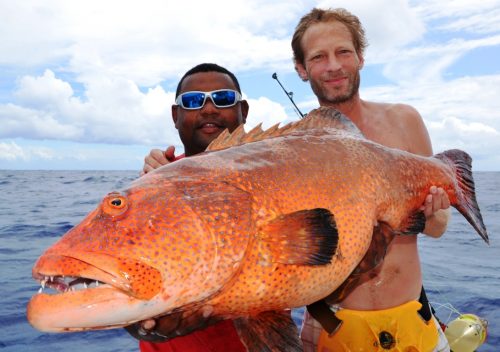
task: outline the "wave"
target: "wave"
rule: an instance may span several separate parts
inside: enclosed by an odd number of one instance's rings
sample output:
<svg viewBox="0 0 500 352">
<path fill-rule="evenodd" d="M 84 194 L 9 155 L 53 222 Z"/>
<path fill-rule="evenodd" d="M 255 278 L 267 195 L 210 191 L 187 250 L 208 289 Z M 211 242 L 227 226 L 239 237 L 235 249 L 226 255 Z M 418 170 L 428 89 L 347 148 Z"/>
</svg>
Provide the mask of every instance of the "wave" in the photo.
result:
<svg viewBox="0 0 500 352">
<path fill-rule="evenodd" d="M 2 233 L 2 237 L 16 236 L 17 237 L 26 236 L 26 238 L 37 238 L 52 237 L 56 237 L 60 236 L 70 230 L 74 225 L 68 222 L 60 222 L 55 224 L 43 225 L 23 224 L 19 224 L 7 225 L 0 228 L 0 233 Z"/>
</svg>

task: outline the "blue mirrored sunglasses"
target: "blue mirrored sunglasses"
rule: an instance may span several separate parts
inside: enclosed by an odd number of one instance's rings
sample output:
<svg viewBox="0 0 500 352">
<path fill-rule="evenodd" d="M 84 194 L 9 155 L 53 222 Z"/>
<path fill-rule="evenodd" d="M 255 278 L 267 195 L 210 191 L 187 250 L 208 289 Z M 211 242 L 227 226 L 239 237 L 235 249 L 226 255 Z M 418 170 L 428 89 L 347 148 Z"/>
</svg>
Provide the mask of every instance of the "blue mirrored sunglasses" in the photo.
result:
<svg viewBox="0 0 500 352">
<path fill-rule="evenodd" d="M 241 94 L 237 91 L 229 89 L 221 89 L 208 92 L 196 91 L 191 91 L 180 94 L 176 99 L 176 104 L 180 105 L 183 109 L 192 110 L 201 109 L 205 104 L 207 97 L 210 97 L 214 105 L 218 108 L 225 108 L 230 107 L 236 105 L 237 102 L 241 100 Z"/>
</svg>

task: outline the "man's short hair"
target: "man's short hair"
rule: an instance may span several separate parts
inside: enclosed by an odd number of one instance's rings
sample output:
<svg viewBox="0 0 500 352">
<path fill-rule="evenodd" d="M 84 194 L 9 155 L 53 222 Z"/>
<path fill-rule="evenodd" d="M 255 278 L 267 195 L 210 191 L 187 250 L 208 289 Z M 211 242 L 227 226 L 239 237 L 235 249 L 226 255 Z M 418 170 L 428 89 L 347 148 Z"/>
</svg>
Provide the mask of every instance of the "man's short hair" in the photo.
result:
<svg viewBox="0 0 500 352">
<path fill-rule="evenodd" d="M 294 62 L 304 65 L 304 53 L 301 45 L 301 41 L 307 29 L 311 26 L 318 23 L 323 23 L 337 21 L 345 25 L 351 34 L 354 46 L 357 54 L 362 56 L 367 45 L 367 41 L 365 37 L 365 33 L 359 18 L 343 8 L 329 9 L 325 9 L 313 8 L 310 12 L 302 17 L 297 25 L 291 41 Z"/>
<path fill-rule="evenodd" d="M 230 77 L 233 82 L 237 90 L 241 95 L 241 91 L 239 83 L 235 75 L 231 72 L 225 68 L 216 64 L 212 63 L 202 63 L 188 70 L 180 80 L 177 87 L 176 92 L 176 98 L 179 96 L 181 89 L 182 84 L 186 77 L 196 73 L 205 72 L 218 72 L 226 74 Z"/>
</svg>

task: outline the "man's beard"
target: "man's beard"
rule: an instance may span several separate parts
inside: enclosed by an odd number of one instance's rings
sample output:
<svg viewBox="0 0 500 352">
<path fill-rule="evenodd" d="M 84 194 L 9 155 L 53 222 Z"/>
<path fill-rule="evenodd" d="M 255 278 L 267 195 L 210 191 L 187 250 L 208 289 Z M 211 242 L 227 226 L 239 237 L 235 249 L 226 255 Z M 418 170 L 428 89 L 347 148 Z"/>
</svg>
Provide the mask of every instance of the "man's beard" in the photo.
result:
<svg viewBox="0 0 500 352">
<path fill-rule="evenodd" d="M 345 93 L 341 94 L 332 93 L 328 91 L 323 87 L 319 81 L 310 80 L 311 87 L 320 102 L 326 103 L 330 105 L 335 105 L 344 103 L 350 100 L 358 93 L 360 84 L 360 74 L 358 70 L 354 75 L 350 74 L 347 74 L 349 84 Z"/>
</svg>

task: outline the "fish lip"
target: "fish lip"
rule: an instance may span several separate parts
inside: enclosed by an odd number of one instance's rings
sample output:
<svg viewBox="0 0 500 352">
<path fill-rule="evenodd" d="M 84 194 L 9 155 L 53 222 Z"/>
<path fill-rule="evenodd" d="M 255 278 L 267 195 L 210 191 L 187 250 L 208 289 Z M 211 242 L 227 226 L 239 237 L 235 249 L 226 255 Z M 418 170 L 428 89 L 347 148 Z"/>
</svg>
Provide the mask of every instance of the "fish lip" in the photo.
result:
<svg viewBox="0 0 500 352">
<path fill-rule="evenodd" d="M 103 285 L 102 287 L 86 290 L 72 291 L 54 295 L 53 294 L 41 293 L 34 295 L 30 300 L 27 306 L 26 313 L 27 318 L 30 324 L 37 329 L 44 332 L 71 332 L 101 329 L 108 329 L 126 326 L 137 321 L 134 316 L 137 312 L 137 305 L 141 305 L 141 301 L 134 298 L 108 285 Z M 115 319 L 110 313 L 114 313 L 118 312 L 119 319 Z M 130 307 L 136 305 L 135 309 Z M 123 317 L 124 314 L 128 316 Z"/>
</svg>

